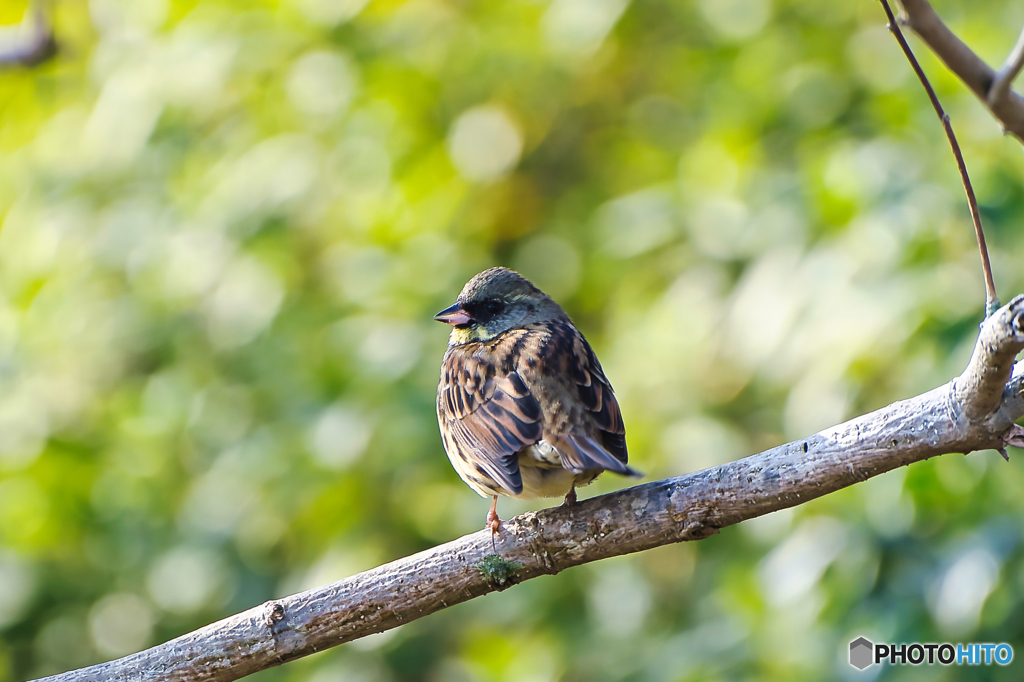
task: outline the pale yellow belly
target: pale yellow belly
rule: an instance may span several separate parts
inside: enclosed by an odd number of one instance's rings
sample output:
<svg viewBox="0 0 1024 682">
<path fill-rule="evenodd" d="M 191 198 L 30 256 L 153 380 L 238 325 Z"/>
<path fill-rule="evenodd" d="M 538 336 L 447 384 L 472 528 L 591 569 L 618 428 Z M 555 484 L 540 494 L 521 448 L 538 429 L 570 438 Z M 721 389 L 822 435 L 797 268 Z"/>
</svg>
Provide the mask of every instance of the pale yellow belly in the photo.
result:
<svg viewBox="0 0 1024 682">
<path fill-rule="evenodd" d="M 580 487 L 589 484 L 600 474 L 601 470 L 585 471 L 577 474 L 562 467 L 557 451 L 542 440 L 536 445 L 519 452 L 519 462 L 523 485 L 523 492 L 513 497 L 523 499 L 558 497 L 566 496 L 571 487 Z"/>
<path fill-rule="evenodd" d="M 520 471 L 524 490 L 519 495 L 511 495 L 492 480 L 461 457 L 448 454 L 453 466 L 465 483 L 481 496 L 488 497 L 496 494 L 514 497 L 518 499 L 551 498 L 566 496 L 571 487 L 581 487 L 589 484 L 601 473 L 600 469 L 591 470 L 575 473 L 562 467 L 558 451 L 542 440 L 538 444 L 525 448 L 518 453 Z"/>
</svg>

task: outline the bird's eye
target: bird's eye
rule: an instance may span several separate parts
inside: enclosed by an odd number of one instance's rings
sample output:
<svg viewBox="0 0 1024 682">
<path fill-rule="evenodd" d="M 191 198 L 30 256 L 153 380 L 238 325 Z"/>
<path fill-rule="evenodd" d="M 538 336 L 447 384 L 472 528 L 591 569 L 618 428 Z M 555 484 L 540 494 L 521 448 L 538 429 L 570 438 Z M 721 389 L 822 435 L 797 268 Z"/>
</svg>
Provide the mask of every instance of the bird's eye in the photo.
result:
<svg viewBox="0 0 1024 682">
<path fill-rule="evenodd" d="M 502 310 L 502 306 L 501 302 L 497 301 L 491 301 L 486 304 L 486 310 L 488 314 L 493 315 L 497 314 Z"/>
</svg>

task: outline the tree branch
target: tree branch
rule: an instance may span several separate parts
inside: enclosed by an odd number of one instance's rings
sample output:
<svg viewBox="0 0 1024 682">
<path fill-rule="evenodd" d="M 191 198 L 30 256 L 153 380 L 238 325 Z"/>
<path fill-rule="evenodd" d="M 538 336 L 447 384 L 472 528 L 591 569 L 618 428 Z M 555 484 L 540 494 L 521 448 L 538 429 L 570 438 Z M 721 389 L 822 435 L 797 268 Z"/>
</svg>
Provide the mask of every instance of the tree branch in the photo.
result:
<svg viewBox="0 0 1024 682">
<path fill-rule="evenodd" d="M 798 505 L 898 467 L 946 453 L 1002 448 L 1024 412 L 1024 372 L 1014 372 L 1013 358 L 1024 348 L 1024 296 L 1019 296 L 983 323 L 975 353 L 963 375 L 946 385 L 800 440 L 727 464 L 589 499 L 570 509 L 562 507 L 521 515 L 504 524 L 498 538 L 498 558 L 491 554 L 491 533 L 482 531 L 319 588 L 267 603 L 150 649 L 112 662 L 47 678 L 46 682 L 76 682 L 90 680 L 227 681 L 403 624 L 442 609 L 541 575 L 552 575 L 573 566 L 677 542 L 702 539 L 726 527 L 777 510 Z"/>
<path fill-rule="evenodd" d="M 1024 143 L 1024 99 L 1010 89 L 1010 82 L 1017 73 L 1004 67 L 1002 78 L 953 33 L 942 21 L 927 0 L 901 0 L 903 11 L 902 23 L 915 32 L 930 48 L 976 95 L 1002 125 L 1005 131 Z M 1012 55 L 1007 64 L 1015 64 L 1019 60 Z M 1020 44 L 1018 40 L 1018 48 L 1014 48 L 1014 54 L 1019 52 Z M 997 80 L 1002 81 L 996 89 Z"/>
<path fill-rule="evenodd" d="M 966 418 L 972 421 L 982 420 L 997 412 L 1003 399 L 1007 383 L 1013 372 L 1015 356 L 1021 349 L 1010 343 L 1004 343 L 1004 332 L 1008 331 L 1015 336 L 1024 335 L 1024 317 L 1020 312 L 1022 296 L 1018 296 L 1011 304 L 999 310 L 995 315 L 1000 318 L 996 324 L 983 324 L 971 359 L 965 372 L 952 382 L 956 395 L 953 403 L 962 406 Z"/>
</svg>

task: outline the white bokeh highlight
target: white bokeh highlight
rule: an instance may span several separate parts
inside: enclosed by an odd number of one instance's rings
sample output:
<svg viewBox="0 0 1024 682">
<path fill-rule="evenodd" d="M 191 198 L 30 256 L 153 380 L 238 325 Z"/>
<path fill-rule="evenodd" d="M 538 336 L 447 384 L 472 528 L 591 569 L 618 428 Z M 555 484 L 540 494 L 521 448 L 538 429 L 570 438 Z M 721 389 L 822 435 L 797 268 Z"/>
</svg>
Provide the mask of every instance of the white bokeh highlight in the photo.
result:
<svg viewBox="0 0 1024 682">
<path fill-rule="evenodd" d="M 108 657 L 119 657 L 141 650 L 150 642 L 153 627 L 156 619 L 153 609 L 145 599 L 131 593 L 116 593 L 107 595 L 98 601 L 90 610 L 88 618 L 88 627 L 91 640 L 98 653 Z"/>
<path fill-rule="evenodd" d="M 32 567 L 27 561 L 12 553 L 2 552 L 0 556 L 0 629 L 20 619 L 29 606 L 35 594 L 36 580 Z"/>
<path fill-rule="evenodd" d="M 299 111 L 314 117 L 336 117 L 350 104 L 358 88 L 358 73 L 350 59 L 340 53 L 323 50 L 315 50 L 307 53 L 296 61 L 289 72 L 286 83 L 286 90 L 290 101 Z"/>
<path fill-rule="evenodd" d="M 461 114 L 452 126 L 447 142 L 448 154 L 458 173 L 467 180 L 478 182 L 489 182 L 497 179 L 511 171 L 519 161 L 523 148 L 523 136 L 518 126 L 502 108 L 490 104 L 472 108 Z"/>
<path fill-rule="evenodd" d="M 207 299 L 208 331 L 212 342 L 219 348 L 233 348 L 250 342 L 275 318 L 284 296 L 283 284 L 273 272 L 253 258 L 243 257 L 236 259 L 227 269 L 218 286 Z"/>
<path fill-rule="evenodd" d="M 311 429 L 308 438 L 308 444 L 315 460 L 321 465 L 331 470 L 342 470 L 354 463 L 365 450 L 372 434 L 372 428 L 368 421 L 368 417 L 353 407 L 345 404 L 336 403 L 323 411 Z"/>
<path fill-rule="evenodd" d="M 554 0 L 546 11 L 542 21 L 544 36 L 547 46 L 553 53 L 578 58 L 588 57 L 597 52 L 629 5 L 629 0 Z"/>
<path fill-rule="evenodd" d="M 929 606 L 940 629 L 949 636 L 966 636 L 977 628 L 985 602 L 998 583 L 999 575 L 999 563 L 991 551 L 983 547 L 977 547 L 965 551 L 954 560 L 940 578 L 931 596 Z"/>
<path fill-rule="evenodd" d="M 158 606 L 168 612 L 184 615 L 219 606 L 230 596 L 229 578 L 223 558 L 212 549 L 182 545 L 156 558 L 148 574 L 146 583 L 149 595 Z"/>
<path fill-rule="evenodd" d="M 751 38 L 762 30 L 770 18 L 772 9 L 770 0 L 700 0 L 698 7 L 702 16 L 709 26 L 724 40 L 738 42 Z"/>
</svg>

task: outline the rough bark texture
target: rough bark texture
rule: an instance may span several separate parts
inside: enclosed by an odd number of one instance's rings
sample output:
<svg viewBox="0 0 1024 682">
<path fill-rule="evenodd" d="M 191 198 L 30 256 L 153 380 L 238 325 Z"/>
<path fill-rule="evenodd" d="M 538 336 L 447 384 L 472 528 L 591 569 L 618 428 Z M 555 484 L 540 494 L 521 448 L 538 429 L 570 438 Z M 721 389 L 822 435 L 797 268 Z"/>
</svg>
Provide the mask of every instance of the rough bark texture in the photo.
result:
<svg viewBox="0 0 1024 682">
<path fill-rule="evenodd" d="M 905 12 L 901 22 L 912 29 L 929 47 L 976 95 L 1002 125 L 1005 131 L 1024 143 L 1024 100 L 1010 88 L 1010 83 L 1020 69 L 1016 65 L 1016 48 L 999 74 L 979 57 L 944 24 L 927 0 L 900 0 Z"/>
<path fill-rule="evenodd" d="M 893 469 L 945 453 L 1001 448 L 1024 411 L 1024 372 L 1014 372 L 1013 358 L 1024 346 L 1024 298 L 1020 296 L 984 322 L 974 355 L 965 373 L 948 384 L 800 440 L 737 461 L 679 477 L 649 483 L 584 501 L 571 509 L 562 507 L 522 515 L 503 524 L 494 558 L 489 531 L 482 531 L 322 587 L 268 603 L 126 658 L 44 679 L 50 682 L 97 680 L 230 680 L 361 637 L 395 627 L 447 607 L 540 575 L 553 575 L 569 567 L 681 541 L 702 539 L 724 527 L 774 511 L 797 505 Z"/>
</svg>

